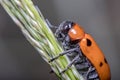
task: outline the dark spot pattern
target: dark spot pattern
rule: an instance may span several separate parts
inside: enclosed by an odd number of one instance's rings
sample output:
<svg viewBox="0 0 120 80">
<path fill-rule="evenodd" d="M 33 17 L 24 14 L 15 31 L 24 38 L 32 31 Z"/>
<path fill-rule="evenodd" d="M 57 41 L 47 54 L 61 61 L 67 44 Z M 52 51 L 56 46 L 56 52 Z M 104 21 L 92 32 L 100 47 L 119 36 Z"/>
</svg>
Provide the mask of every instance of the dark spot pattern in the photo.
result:
<svg viewBox="0 0 120 80">
<path fill-rule="evenodd" d="M 103 63 L 101 61 L 99 65 L 101 68 L 103 65 Z"/>
<path fill-rule="evenodd" d="M 87 46 L 91 46 L 92 44 L 91 40 L 89 39 L 87 39 Z"/>
<path fill-rule="evenodd" d="M 105 63 L 108 64 L 107 60 L 104 58 Z"/>
</svg>

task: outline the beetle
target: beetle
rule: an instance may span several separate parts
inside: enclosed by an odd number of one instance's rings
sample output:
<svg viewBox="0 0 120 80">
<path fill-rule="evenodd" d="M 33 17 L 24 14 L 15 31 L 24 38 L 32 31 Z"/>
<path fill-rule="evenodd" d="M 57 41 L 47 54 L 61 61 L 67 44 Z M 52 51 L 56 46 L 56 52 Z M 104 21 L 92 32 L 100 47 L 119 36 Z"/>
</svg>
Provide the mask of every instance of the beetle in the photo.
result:
<svg viewBox="0 0 120 80">
<path fill-rule="evenodd" d="M 109 80 L 111 79 L 110 68 L 108 63 L 103 53 L 100 49 L 95 41 L 90 34 L 85 33 L 85 32 L 81 26 L 74 22 L 70 21 L 63 21 L 59 26 L 56 31 L 55 34 L 55 35 L 59 42 L 61 42 L 62 45 L 65 50 L 65 51 L 61 53 L 55 57 L 50 60 L 49 62 L 52 62 L 61 56 L 66 55 L 70 58 L 72 59 L 70 63 L 68 65 L 61 73 L 61 74 L 68 70 L 73 64 L 74 64 L 79 73 L 84 76 L 86 80 Z"/>
</svg>

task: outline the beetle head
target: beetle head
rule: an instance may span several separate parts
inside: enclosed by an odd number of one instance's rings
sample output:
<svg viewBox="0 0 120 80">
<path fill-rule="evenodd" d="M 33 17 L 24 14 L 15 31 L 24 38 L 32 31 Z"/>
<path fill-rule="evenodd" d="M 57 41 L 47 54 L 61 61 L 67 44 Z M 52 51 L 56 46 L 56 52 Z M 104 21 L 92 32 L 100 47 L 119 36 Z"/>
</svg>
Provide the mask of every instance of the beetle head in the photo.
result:
<svg viewBox="0 0 120 80">
<path fill-rule="evenodd" d="M 74 23 L 75 22 L 69 21 L 63 21 L 59 26 L 55 33 L 55 37 L 56 36 L 58 40 L 63 41 L 68 34 L 69 30 L 73 27 Z"/>
</svg>

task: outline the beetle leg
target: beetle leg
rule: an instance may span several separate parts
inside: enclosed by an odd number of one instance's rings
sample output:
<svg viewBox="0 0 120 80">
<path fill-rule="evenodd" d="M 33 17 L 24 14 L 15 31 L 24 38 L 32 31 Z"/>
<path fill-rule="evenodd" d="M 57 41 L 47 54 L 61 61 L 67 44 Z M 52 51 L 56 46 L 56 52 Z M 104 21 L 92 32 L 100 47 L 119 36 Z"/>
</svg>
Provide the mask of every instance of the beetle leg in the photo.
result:
<svg viewBox="0 0 120 80">
<path fill-rule="evenodd" d="M 77 55 L 67 66 L 64 70 L 59 73 L 62 74 L 68 70 L 76 61 L 79 57 L 79 55 Z"/>
<path fill-rule="evenodd" d="M 87 80 L 90 72 L 92 68 L 93 67 L 89 67 L 89 68 L 86 74 L 85 80 Z"/>
<path fill-rule="evenodd" d="M 89 67 L 88 72 L 86 74 L 86 79 L 89 78 L 89 77 L 88 77 L 91 72 L 95 71 L 95 68 L 93 67 Z M 96 75 L 92 76 L 91 77 L 92 78 L 98 76 Z"/>
<path fill-rule="evenodd" d="M 92 67 L 89 73 L 89 78 L 87 75 L 88 79 L 93 80 L 93 79 L 98 80 L 99 77 L 94 67 Z"/>
<path fill-rule="evenodd" d="M 61 53 L 57 56 L 51 59 L 49 62 L 51 62 L 55 60 L 61 56 L 62 56 L 69 53 L 70 52 L 72 52 L 78 49 L 79 48 L 74 48 L 69 50 L 68 50 Z"/>
<path fill-rule="evenodd" d="M 65 49 L 67 49 L 67 47 L 70 47 L 70 37 L 67 35 L 63 41 L 62 44 Z M 63 35 L 63 37 L 64 37 L 64 36 Z"/>
<path fill-rule="evenodd" d="M 76 64 L 76 68 L 80 71 L 80 70 L 84 70 L 89 68 L 89 64 L 87 63 L 82 63 L 77 65 Z M 81 59 L 81 61 L 82 61 L 82 60 Z"/>
</svg>

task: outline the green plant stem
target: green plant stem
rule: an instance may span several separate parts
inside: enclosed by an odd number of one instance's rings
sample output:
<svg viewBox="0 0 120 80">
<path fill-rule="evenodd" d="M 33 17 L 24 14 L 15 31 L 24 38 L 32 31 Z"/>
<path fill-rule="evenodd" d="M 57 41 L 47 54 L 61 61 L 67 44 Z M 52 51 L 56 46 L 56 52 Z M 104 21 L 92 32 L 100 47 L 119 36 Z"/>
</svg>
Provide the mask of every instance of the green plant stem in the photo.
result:
<svg viewBox="0 0 120 80">
<path fill-rule="evenodd" d="M 74 65 L 68 70 L 63 74 L 61 76 L 59 73 L 66 68 L 66 67 L 70 62 L 69 58 L 66 55 L 61 57 L 54 61 L 50 63 L 48 61 L 59 54 L 59 53 L 63 52 L 63 50 L 59 43 L 54 36 L 53 32 L 50 29 L 42 15 L 39 11 L 37 8 L 36 10 L 36 8 L 31 0 L 1 0 L 0 2 L 3 7 L 7 12 L 13 20 L 20 28 L 23 33 L 27 39 L 35 48 L 40 54 L 47 63 L 50 64 L 50 65 L 53 70 L 58 76 L 60 79 L 67 80 L 83 80 L 82 76 L 79 74 L 74 66 Z"/>
</svg>

